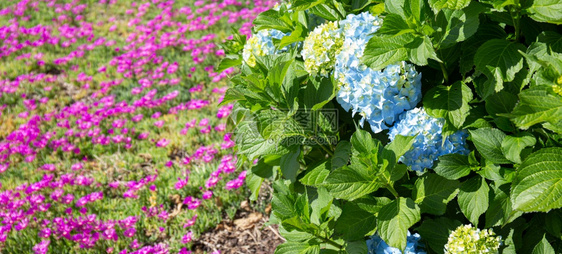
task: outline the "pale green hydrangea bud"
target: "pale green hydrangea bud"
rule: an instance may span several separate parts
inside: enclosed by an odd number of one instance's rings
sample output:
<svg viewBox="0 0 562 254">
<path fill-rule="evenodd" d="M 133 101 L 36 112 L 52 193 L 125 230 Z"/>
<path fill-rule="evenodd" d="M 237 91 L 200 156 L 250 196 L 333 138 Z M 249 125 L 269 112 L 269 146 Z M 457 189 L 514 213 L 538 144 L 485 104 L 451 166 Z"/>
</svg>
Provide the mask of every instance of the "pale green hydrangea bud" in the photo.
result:
<svg viewBox="0 0 562 254">
<path fill-rule="evenodd" d="M 481 230 L 470 225 L 461 225 L 449 235 L 447 244 L 445 246 L 445 254 L 474 254 L 497 253 L 501 244 L 501 236 L 496 236 L 492 229 L 487 229 Z"/>
<path fill-rule="evenodd" d="M 301 53 L 305 61 L 305 68 L 307 72 L 315 76 L 319 74 L 327 78 L 329 74 L 334 67 L 336 57 L 342 49 L 344 38 L 342 31 L 339 27 L 337 22 L 327 22 L 315 28 L 304 41 L 303 49 Z"/>
</svg>

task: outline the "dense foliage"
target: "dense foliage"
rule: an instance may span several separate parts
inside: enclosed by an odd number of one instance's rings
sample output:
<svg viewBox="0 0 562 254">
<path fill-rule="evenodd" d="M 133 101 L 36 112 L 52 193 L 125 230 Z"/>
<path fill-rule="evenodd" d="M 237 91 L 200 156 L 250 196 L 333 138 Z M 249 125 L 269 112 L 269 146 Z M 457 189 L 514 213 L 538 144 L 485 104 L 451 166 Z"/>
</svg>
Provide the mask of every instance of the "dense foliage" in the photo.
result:
<svg viewBox="0 0 562 254">
<path fill-rule="evenodd" d="M 235 102 L 231 118 L 235 132 L 239 167 L 252 166 L 247 176 L 247 183 L 256 196 L 263 181 L 272 181 L 275 190 L 271 220 L 280 225 L 280 233 L 288 241 L 277 248 L 277 253 L 553 253 L 562 253 L 562 52 L 562 3 L 555 0 L 413 0 L 389 0 L 382 2 L 367 0 L 326 0 L 310 1 L 294 0 L 259 15 L 254 22 L 254 34 L 250 38 L 240 35 L 225 43 L 226 57 L 220 64 L 221 69 L 236 66 L 241 73 L 231 78 L 232 86 L 226 93 L 223 103 Z M 255 44 L 256 36 L 265 44 Z"/>
</svg>

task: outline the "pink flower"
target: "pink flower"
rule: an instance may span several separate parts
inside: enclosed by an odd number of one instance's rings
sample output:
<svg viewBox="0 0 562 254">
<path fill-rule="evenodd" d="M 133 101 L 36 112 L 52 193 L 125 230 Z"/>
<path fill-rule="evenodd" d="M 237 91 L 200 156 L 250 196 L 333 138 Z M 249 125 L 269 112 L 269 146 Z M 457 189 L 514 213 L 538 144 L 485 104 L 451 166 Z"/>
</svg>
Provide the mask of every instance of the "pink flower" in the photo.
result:
<svg viewBox="0 0 562 254">
<path fill-rule="evenodd" d="M 213 192 L 209 190 L 207 191 L 205 191 L 202 196 L 202 198 L 206 200 L 211 198 L 213 194 Z"/>
<path fill-rule="evenodd" d="M 164 139 L 162 139 L 160 140 L 156 143 L 157 148 L 158 147 L 166 147 L 170 142 L 171 141 Z"/>
<path fill-rule="evenodd" d="M 186 244 L 192 241 L 193 233 L 194 232 L 190 231 L 186 233 L 182 238 L 181 242 L 184 244 Z"/>
<path fill-rule="evenodd" d="M 71 168 L 73 171 L 81 170 L 83 167 L 82 163 L 75 163 L 77 164 L 73 164 Z"/>
<path fill-rule="evenodd" d="M 154 126 L 158 127 L 159 128 L 160 128 L 164 125 L 165 121 L 163 120 L 158 120 L 160 121 L 156 121 L 154 124 Z"/>
</svg>

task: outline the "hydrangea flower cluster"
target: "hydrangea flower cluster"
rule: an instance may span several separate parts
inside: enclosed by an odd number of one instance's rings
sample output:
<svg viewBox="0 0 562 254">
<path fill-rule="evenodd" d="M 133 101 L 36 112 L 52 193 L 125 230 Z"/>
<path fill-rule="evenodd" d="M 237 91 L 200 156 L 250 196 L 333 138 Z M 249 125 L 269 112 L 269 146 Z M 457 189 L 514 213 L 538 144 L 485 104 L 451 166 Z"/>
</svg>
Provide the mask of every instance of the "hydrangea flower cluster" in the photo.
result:
<svg viewBox="0 0 562 254">
<path fill-rule="evenodd" d="M 417 136 L 411 149 L 400 158 L 401 162 L 411 167 L 413 171 L 424 172 L 424 168 L 431 168 L 439 156 L 454 153 L 465 154 L 469 153 L 465 141 L 468 135 L 466 131 L 460 131 L 448 136 L 443 141 L 442 131 L 445 120 L 440 118 L 434 118 L 428 115 L 423 108 L 415 108 L 400 115 L 399 120 L 390 130 L 388 134 L 391 141 L 398 135 L 407 136 Z"/>
<path fill-rule="evenodd" d="M 386 243 L 376 234 L 372 236 L 368 241 L 367 239 L 368 254 L 426 254 L 425 250 L 423 249 L 424 245 L 419 242 L 421 238 L 418 233 L 412 234 L 408 231 L 406 248 L 403 252 L 396 248 L 390 246 Z"/>
<path fill-rule="evenodd" d="M 265 29 L 259 31 L 250 38 L 249 38 L 244 47 L 242 55 L 244 60 L 250 67 L 254 67 L 256 64 L 256 56 L 260 56 L 273 55 L 285 52 L 288 50 L 288 45 L 278 51 L 273 42 L 273 38 L 279 40 L 291 33 L 284 33 L 278 30 L 274 29 Z"/>
<path fill-rule="evenodd" d="M 344 38 L 342 31 L 339 27 L 337 22 L 327 22 L 316 27 L 305 40 L 303 45 L 303 49 L 301 53 L 303 57 L 306 71 L 315 76 L 319 74 L 325 77 L 331 72 L 335 64 L 336 55 L 339 54 L 343 46 Z"/>
<path fill-rule="evenodd" d="M 449 235 L 447 244 L 445 246 L 445 254 L 474 254 L 493 253 L 497 253 L 501 244 L 501 236 L 496 236 L 492 229 L 487 229 L 481 230 L 470 225 L 461 225 Z"/>
<path fill-rule="evenodd" d="M 359 124 L 363 126 L 365 120 L 369 123 L 373 132 L 378 133 L 392 125 L 399 114 L 414 107 L 421 100 L 421 74 L 416 71 L 413 65 L 402 62 L 388 66 L 380 71 L 374 70 L 361 63 L 363 52 L 368 41 L 381 26 L 383 19 L 366 12 L 358 15 L 349 14 L 345 20 L 339 22 L 345 37 L 342 50 L 336 57 L 334 76 L 338 83 L 339 90 L 337 96 L 337 100 L 347 112 L 351 109 L 353 114 L 359 113 L 362 117 Z"/>
</svg>

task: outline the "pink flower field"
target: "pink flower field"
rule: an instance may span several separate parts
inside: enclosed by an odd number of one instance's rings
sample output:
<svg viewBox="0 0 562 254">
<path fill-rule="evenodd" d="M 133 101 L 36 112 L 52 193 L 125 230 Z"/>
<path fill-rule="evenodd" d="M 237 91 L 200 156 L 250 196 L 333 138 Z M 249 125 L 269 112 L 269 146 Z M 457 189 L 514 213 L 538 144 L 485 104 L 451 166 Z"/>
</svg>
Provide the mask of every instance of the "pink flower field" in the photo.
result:
<svg viewBox="0 0 562 254">
<path fill-rule="evenodd" d="M 234 140 L 228 131 L 226 118 L 232 113 L 232 105 L 218 106 L 226 92 L 227 78 L 235 69 L 216 72 L 215 66 L 225 53 L 218 45 L 228 39 L 233 29 L 249 36 L 253 20 L 259 13 L 272 7 L 275 1 L 204 0 L 1 0 L 0 8 L 0 253 L 192 253 L 194 241 L 204 232 L 218 224 L 225 217 L 232 217 L 248 194 L 243 184 L 246 175 L 233 152 Z"/>
</svg>

